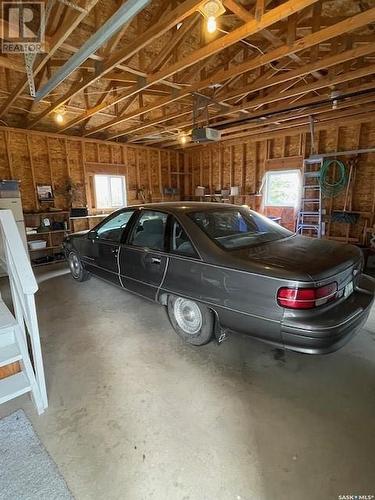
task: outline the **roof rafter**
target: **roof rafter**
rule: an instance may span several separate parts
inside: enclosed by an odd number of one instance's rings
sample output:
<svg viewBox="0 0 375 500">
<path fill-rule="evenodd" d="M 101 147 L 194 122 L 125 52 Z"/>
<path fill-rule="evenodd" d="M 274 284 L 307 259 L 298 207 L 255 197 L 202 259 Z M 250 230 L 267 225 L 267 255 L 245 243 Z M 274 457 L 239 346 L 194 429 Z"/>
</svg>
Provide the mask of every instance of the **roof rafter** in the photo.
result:
<svg viewBox="0 0 375 500">
<path fill-rule="evenodd" d="M 54 111 L 68 100 L 75 94 L 80 92 L 120 64 L 134 56 L 136 53 L 177 24 L 194 13 L 204 0 L 186 0 L 181 4 L 168 15 L 157 23 L 153 25 L 131 43 L 113 53 L 113 54 L 103 61 L 103 66 L 99 72 L 93 75 L 88 76 L 75 91 L 71 91 L 60 98 L 46 110 L 39 115 L 31 122 L 30 127 L 34 126 L 43 118 Z M 93 114 L 87 116 L 83 116 L 81 122 Z M 111 106 L 116 102 L 106 105 L 102 104 L 101 106 Z M 165 79 L 161 78 L 159 81 Z"/>
<path fill-rule="evenodd" d="M 51 45 L 48 52 L 44 54 L 34 70 L 34 76 L 36 76 L 43 68 L 48 61 L 75 29 L 96 4 L 99 0 L 89 0 L 84 12 L 71 11 L 65 16 L 64 21 L 52 37 Z M 7 111 L 24 89 L 27 84 L 27 78 L 24 78 L 0 109 L 0 118 Z"/>
<path fill-rule="evenodd" d="M 104 124 L 89 131 L 86 135 L 91 135 L 97 132 L 114 126 L 136 117 L 143 113 L 157 109 L 188 95 L 193 91 L 197 91 L 205 88 L 214 83 L 227 80 L 229 78 L 242 74 L 243 72 L 253 70 L 271 62 L 286 56 L 290 52 L 295 52 L 309 48 L 318 43 L 337 37 L 340 33 L 354 30 L 371 22 L 375 21 L 375 8 L 340 22 L 335 25 L 324 28 L 318 32 L 306 36 L 298 40 L 291 46 L 285 45 L 271 51 L 266 54 L 257 56 L 253 59 L 232 67 L 227 70 L 221 70 L 216 73 L 204 81 L 199 82 L 186 90 L 177 93 L 173 96 L 158 100 L 159 101 L 136 111 L 119 119 L 114 119 Z M 121 133 L 110 135 L 110 138 L 120 137 Z"/>
<path fill-rule="evenodd" d="M 135 94 L 152 85 L 159 82 L 208 57 L 232 45 L 254 33 L 258 32 L 300 10 L 314 3 L 319 0 L 288 0 L 288 1 L 264 14 L 260 21 L 253 19 L 238 28 L 198 49 L 179 61 L 171 65 L 155 74 L 151 75 L 143 82 L 135 86 L 124 96 L 120 98 L 120 101 Z M 99 106 L 88 111 L 88 115 L 83 115 L 77 118 L 66 125 L 63 130 L 70 128 L 76 125 L 86 118 L 95 114 L 106 106 L 116 103 L 112 100 L 111 104 L 107 103 L 99 107 Z M 34 120 L 33 124 L 37 123 L 41 117 L 41 115 Z"/>
<path fill-rule="evenodd" d="M 264 3 L 259 4 L 259 6 L 257 2 L 256 9 L 256 15 L 253 17 L 244 7 L 240 5 L 234 0 L 225 0 L 225 3 L 228 7 L 233 12 L 241 19 L 246 22 L 247 22 L 255 17 L 257 20 L 257 15 L 264 10 Z M 280 39 L 276 36 L 269 30 L 265 29 L 259 34 L 263 37 L 270 42 L 272 46 L 278 47 L 283 44 L 280 43 Z M 298 55 L 293 53 L 288 56 L 290 58 L 294 61 L 300 64 L 304 63 L 302 59 Z M 317 78 L 321 78 L 323 76 L 318 72 L 314 72 L 314 76 Z M 296 19 L 297 13 L 293 13 L 294 19 Z M 290 18 L 293 16 L 289 16 L 289 20 Z"/>
</svg>

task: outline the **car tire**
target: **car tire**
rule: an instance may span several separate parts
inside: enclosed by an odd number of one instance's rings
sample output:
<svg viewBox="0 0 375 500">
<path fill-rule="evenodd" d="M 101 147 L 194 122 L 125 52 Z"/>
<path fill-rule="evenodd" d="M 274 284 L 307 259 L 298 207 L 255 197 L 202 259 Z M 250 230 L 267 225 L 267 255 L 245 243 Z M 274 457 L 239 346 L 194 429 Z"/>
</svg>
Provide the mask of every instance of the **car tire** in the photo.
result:
<svg viewBox="0 0 375 500">
<path fill-rule="evenodd" d="M 185 341 L 193 345 L 200 346 L 208 343 L 212 338 L 214 327 L 214 317 L 212 312 L 206 306 L 185 298 L 170 295 L 168 298 L 167 307 L 168 314 L 171 324 L 178 335 Z"/>
<path fill-rule="evenodd" d="M 68 256 L 68 260 L 70 271 L 72 276 L 76 281 L 83 282 L 89 279 L 90 277 L 90 273 L 86 270 L 84 268 L 80 259 L 78 255 L 75 251 L 71 251 Z"/>
</svg>

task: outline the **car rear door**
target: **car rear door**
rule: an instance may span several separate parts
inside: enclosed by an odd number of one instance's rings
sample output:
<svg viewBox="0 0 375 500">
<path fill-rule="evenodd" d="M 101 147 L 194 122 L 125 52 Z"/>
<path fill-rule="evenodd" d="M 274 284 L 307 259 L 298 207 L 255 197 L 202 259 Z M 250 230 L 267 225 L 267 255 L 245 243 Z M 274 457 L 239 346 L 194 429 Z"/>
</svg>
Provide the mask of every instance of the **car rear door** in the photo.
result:
<svg viewBox="0 0 375 500">
<path fill-rule="evenodd" d="M 151 299 L 155 299 L 159 288 L 162 282 L 168 261 L 168 257 L 165 253 L 166 247 L 166 231 L 168 214 L 159 211 L 147 210 L 141 210 L 137 221 L 136 221 L 126 244 L 122 245 L 119 257 L 119 263 L 121 271 L 121 278 L 124 288 Z"/>
<path fill-rule="evenodd" d="M 88 250 L 86 254 L 83 258 L 85 262 L 85 267 L 92 272 L 102 278 L 120 285 L 118 257 L 121 241 L 125 230 L 135 210 L 124 210 L 115 214 L 106 220 L 90 233 L 88 241 Z"/>
</svg>

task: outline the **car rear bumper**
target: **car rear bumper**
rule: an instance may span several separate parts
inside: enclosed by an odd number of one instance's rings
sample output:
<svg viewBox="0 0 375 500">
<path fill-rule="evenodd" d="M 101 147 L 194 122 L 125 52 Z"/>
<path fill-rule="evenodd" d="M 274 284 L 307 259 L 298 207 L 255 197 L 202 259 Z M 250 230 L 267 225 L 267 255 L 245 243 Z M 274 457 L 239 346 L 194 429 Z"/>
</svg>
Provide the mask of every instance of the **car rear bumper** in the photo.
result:
<svg viewBox="0 0 375 500">
<path fill-rule="evenodd" d="M 361 275 L 350 297 L 319 311 L 317 309 L 310 311 L 286 312 L 281 324 L 281 332 L 284 348 L 310 354 L 323 354 L 336 351 L 348 342 L 361 328 L 367 320 L 375 296 L 375 280 L 367 275 Z"/>
</svg>

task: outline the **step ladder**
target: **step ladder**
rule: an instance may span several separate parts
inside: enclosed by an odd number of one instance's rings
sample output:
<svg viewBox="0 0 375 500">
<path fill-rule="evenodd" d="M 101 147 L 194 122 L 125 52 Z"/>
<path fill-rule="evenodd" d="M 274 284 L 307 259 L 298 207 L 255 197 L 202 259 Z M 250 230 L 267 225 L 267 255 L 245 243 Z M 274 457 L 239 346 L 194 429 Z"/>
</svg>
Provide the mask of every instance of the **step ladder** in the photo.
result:
<svg viewBox="0 0 375 500">
<path fill-rule="evenodd" d="M 315 234 L 317 238 L 322 238 L 324 231 L 324 225 L 322 221 L 322 195 L 320 183 L 320 172 L 323 162 L 323 158 L 316 158 L 314 159 L 306 159 L 303 161 L 302 184 L 302 193 L 300 209 L 298 213 L 296 228 L 296 233 L 301 234 L 307 233 L 310 235 Z"/>
<path fill-rule="evenodd" d="M 0 404 L 4 403 L 8 401 L 24 394 L 30 392 L 35 405 L 39 414 L 43 413 L 44 409 L 41 396 L 29 355 L 24 335 L 15 318 L 4 303 L 0 298 L 0 370 L 18 362 L 20 367 L 20 372 L 6 376 L 0 380 Z"/>
</svg>

